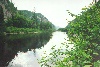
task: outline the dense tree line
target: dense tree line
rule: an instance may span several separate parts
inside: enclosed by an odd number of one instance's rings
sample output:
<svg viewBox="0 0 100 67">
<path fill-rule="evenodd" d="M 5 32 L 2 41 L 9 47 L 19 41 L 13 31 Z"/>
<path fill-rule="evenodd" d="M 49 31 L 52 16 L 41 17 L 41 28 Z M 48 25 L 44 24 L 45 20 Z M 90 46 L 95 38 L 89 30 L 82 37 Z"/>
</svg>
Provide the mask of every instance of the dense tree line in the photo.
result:
<svg viewBox="0 0 100 67">
<path fill-rule="evenodd" d="M 31 28 L 43 30 L 54 29 L 54 25 L 50 22 L 48 21 L 44 22 L 40 22 L 40 19 L 37 18 L 37 15 L 34 16 L 34 13 L 33 16 L 30 18 L 28 18 L 22 14 L 18 14 L 20 13 L 18 12 L 13 16 L 11 17 L 13 18 L 9 18 L 6 24 L 7 26 L 11 26 L 19 28 Z"/>
<path fill-rule="evenodd" d="M 68 30 L 65 28 L 59 28 L 58 31 L 66 32 Z"/>
<path fill-rule="evenodd" d="M 16 31 L 15 32 L 18 30 L 20 30 L 20 33 L 22 29 L 27 29 L 27 33 L 29 28 L 31 29 L 31 33 L 33 31 L 34 33 L 33 29 L 43 31 L 44 30 L 45 31 L 50 30 L 54 30 L 55 26 L 49 21 L 48 22 L 47 18 L 42 15 L 42 14 L 29 11 L 25 10 L 18 10 L 16 9 L 18 8 L 14 7 L 14 4 L 8 0 L 9 1 L 4 2 L 6 1 L 3 1 L 5 6 L 5 10 L 6 8 L 8 13 L 9 12 L 11 15 L 8 19 L 7 17 L 7 21 L 4 22 L 4 13 L 1 5 L 0 10 L 0 12 L 1 10 L 0 15 L 1 26 L 4 26 L 2 24 L 6 24 L 4 25 L 6 27 L 6 31 L 2 31 L 4 32 L 8 32 L 6 33 L 11 32 L 12 29 Z M 2 28 L 3 30 L 3 27 Z"/>
</svg>

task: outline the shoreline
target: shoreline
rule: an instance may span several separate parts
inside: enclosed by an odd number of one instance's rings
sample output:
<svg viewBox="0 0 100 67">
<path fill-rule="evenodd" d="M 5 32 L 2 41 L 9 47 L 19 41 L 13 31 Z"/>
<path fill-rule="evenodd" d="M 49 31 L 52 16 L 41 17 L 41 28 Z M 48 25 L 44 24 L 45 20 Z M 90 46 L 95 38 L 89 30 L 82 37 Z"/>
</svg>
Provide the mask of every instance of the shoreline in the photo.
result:
<svg viewBox="0 0 100 67">
<path fill-rule="evenodd" d="M 10 34 L 10 35 L 15 34 L 31 34 L 42 33 L 40 32 L 26 32 L 28 33 L 23 32 L 15 33 L 17 32 L 11 33 L 4 32 L 3 34 L 5 35 Z"/>
</svg>

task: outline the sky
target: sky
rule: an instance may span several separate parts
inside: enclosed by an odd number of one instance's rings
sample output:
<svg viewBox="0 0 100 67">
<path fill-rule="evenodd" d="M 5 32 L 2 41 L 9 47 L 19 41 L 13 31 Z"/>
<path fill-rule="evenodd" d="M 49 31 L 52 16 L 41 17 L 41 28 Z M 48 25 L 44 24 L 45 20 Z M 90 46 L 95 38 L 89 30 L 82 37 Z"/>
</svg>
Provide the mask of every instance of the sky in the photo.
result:
<svg viewBox="0 0 100 67">
<path fill-rule="evenodd" d="M 34 6 L 35 8 L 36 13 L 40 13 L 44 15 L 47 19 L 55 25 L 61 27 L 66 27 L 68 23 L 67 22 L 72 20 L 75 18 L 73 18 L 68 14 L 66 10 L 69 10 L 71 13 L 78 14 L 82 11 L 81 9 L 86 6 L 89 6 L 90 2 L 91 4 L 93 0 L 12 0 L 13 4 L 14 2 L 15 8 L 16 6 L 18 10 L 23 10 L 34 11 Z"/>
</svg>

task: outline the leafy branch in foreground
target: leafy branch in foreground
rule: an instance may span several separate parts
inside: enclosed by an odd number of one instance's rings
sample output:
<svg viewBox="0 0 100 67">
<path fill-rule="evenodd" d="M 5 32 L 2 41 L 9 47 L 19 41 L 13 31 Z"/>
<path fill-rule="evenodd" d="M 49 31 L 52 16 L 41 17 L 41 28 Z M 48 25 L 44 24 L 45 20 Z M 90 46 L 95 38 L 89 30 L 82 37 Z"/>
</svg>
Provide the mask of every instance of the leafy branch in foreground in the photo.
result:
<svg viewBox="0 0 100 67">
<path fill-rule="evenodd" d="M 99 16 L 100 10 L 100 4 L 99 6 L 100 1 L 97 1 L 99 2 L 90 7 L 85 9 L 85 10 L 80 13 L 83 13 L 78 16 L 76 16 L 76 18 L 72 21 L 70 22 L 66 28 L 67 28 L 69 38 L 75 43 L 76 50 L 75 50 L 77 54 L 75 55 L 71 54 L 71 56 L 74 56 L 74 60 L 78 60 L 74 62 L 73 60 L 73 63 L 75 63 L 75 65 L 81 65 L 78 67 L 81 67 L 87 65 L 91 65 L 91 67 L 94 67 L 95 66 L 94 62 L 95 63 L 100 60 L 100 51 L 99 53 L 100 49 L 100 40 L 99 42 L 100 38 L 100 29 L 99 31 L 100 23 L 100 14 Z"/>
<path fill-rule="evenodd" d="M 100 1 L 97 2 L 97 3 L 88 8 L 84 9 L 84 11 L 82 11 L 80 15 L 69 14 L 76 17 L 74 20 L 70 21 L 70 22 L 67 27 L 66 27 L 69 39 L 74 43 L 74 47 L 76 48 L 70 51 L 66 50 L 62 52 L 61 51 L 61 49 L 64 49 L 62 48 L 58 48 L 58 50 L 54 50 L 55 48 L 54 46 L 53 48 L 54 52 L 53 52 L 49 55 L 52 57 L 45 59 L 47 58 L 41 59 L 44 61 L 40 63 L 44 63 L 45 61 L 45 64 L 41 64 L 48 67 L 53 67 L 49 64 L 48 63 L 49 60 L 54 63 L 53 66 L 54 67 L 87 67 L 85 66 L 90 67 L 99 67 L 100 65 L 100 14 L 99 16 L 100 12 L 100 4 L 99 6 Z M 64 57 L 63 58 L 59 57 L 61 58 L 58 58 L 60 55 Z M 69 44 L 64 44 L 67 45 L 71 45 Z M 68 48 L 67 46 L 66 49 Z M 59 53 L 63 53 L 61 54 Z"/>
</svg>

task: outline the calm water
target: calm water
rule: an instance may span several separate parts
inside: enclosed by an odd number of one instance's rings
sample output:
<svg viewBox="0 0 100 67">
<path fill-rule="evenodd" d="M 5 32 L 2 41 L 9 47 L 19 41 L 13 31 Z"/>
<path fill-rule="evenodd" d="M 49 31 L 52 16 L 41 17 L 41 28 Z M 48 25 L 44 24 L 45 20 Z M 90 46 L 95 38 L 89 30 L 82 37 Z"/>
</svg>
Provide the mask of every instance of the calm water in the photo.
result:
<svg viewBox="0 0 100 67">
<path fill-rule="evenodd" d="M 25 35 L 27 34 L 14 35 L 0 36 L 0 46 L 1 44 L 0 51 L 0 67 L 40 67 L 40 65 L 37 60 L 37 59 L 39 60 L 44 56 L 45 56 L 44 52 L 46 51 L 46 55 L 49 56 L 49 53 L 53 51 L 51 50 L 52 46 L 55 46 L 55 50 L 61 47 L 63 47 L 63 49 L 65 49 L 67 48 L 65 46 L 60 43 L 68 43 L 67 40 L 68 40 L 67 35 L 65 32 L 57 32 L 59 31 L 51 33 L 33 34 L 31 34 Z M 73 47 L 72 45 L 68 48 L 66 49 L 69 49 L 69 51 L 71 47 Z"/>
</svg>

